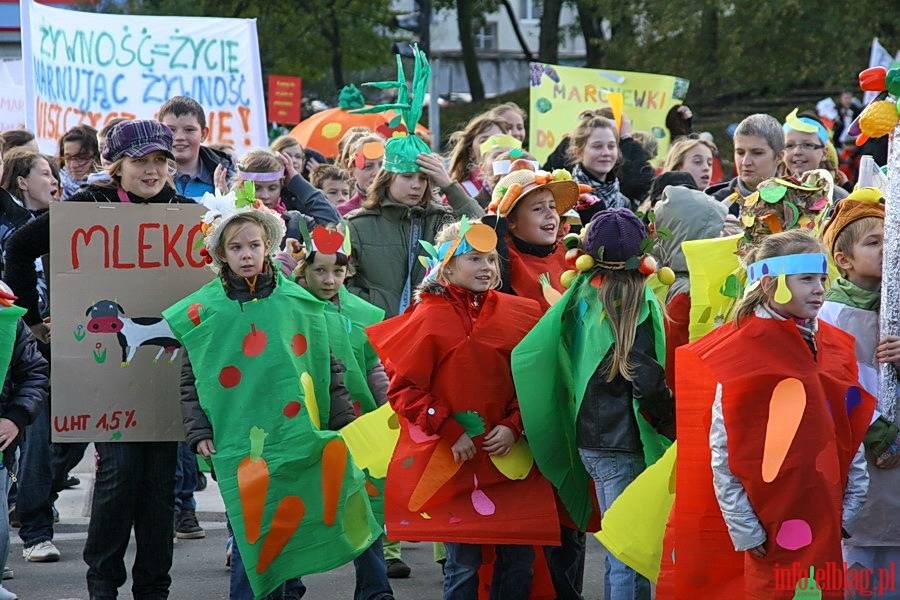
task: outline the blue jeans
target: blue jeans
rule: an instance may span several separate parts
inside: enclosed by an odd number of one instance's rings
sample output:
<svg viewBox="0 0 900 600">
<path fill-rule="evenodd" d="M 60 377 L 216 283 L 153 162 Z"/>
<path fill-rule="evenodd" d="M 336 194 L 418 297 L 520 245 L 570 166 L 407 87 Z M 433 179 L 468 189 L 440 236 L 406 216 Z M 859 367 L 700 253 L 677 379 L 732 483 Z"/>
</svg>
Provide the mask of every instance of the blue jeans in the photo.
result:
<svg viewBox="0 0 900 600">
<path fill-rule="evenodd" d="M 179 512 L 184 508 L 191 510 L 196 510 L 196 501 L 194 496 L 198 483 L 198 474 L 197 455 L 193 453 L 185 442 L 178 442 L 178 458 L 175 471 L 175 513 Z"/>
<path fill-rule="evenodd" d="M 532 567 L 535 556 L 533 547 L 525 545 L 495 545 L 496 553 L 493 578 L 490 588 L 489 600 L 527 600 L 530 594 L 533 571 Z M 478 596 L 479 581 L 478 571 L 482 563 L 482 546 L 477 544 L 467 544 L 446 542 L 446 562 L 444 566 L 443 600 L 476 600 Z"/>
<path fill-rule="evenodd" d="M 136 553 L 132 574 L 134 600 L 164 600 L 168 597 L 171 578 L 169 573 L 173 556 L 174 480 L 177 446 L 176 442 L 95 443 L 99 459 L 92 502 L 91 516 L 83 556 L 88 566 L 87 587 L 92 598 L 117 598 L 118 588 L 126 582 L 125 554 L 133 526 L 136 545 Z"/>
<path fill-rule="evenodd" d="M 0 518 L 0 573 L 5 569 L 8 557 L 10 544 L 9 533 L 9 518 Z M 0 458 L 0 497 L 0 511 L 8 511 L 8 493 L 11 482 L 8 471 Z M 0 516 L 6 514 L 5 512 L 0 512 Z"/>
<path fill-rule="evenodd" d="M 643 454 L 620 452 L 613 452 L 579 448 L 579 452 L 584 466 L 594 481 L 598 500 L 601 510 L 605 511 L 624 490 L 645 468 Z M 650 600 L 650 584 L 648 580 L 607 552 L 605 562 L 604 595 L 605 600 Z"/>
<path fill-rule="evenodd" d="M 25 429 L 25 438 L 20 450 L 16 503 L 16 510 L 21 526 L 18 533 L 25 547 L 31 547 L 41 542 L 53 540 L 53 519 L 51 503 L 51 491 L 52 483 L 50 429 L 51 425 L 49 404 L 46 404 L 30 425 Z"/>
<path fill-rule="evenodd" d="M 356 580 L 354 600 L 382 600 L 393 599 L 393 592 L 387 577 L 381 539 L 380 537 L 354 561 Z M 232 545 L 232 553 L 230 571 L 230 600 L 252 600 L 254 597 L 237 544 Z M 267 596 L 264 600 L 299 600 L 306 593 L 306 587 L 298 577 L 284 582 L 281 587 Z"/>
<path fill-rule="evenodd" d="M 557 600 L 585 600 L 582 595 L 586 552 L 586 533 L 560 525 L 561 539 L 561 546 L 544 546 L 543 550 Z"/>
</svg>

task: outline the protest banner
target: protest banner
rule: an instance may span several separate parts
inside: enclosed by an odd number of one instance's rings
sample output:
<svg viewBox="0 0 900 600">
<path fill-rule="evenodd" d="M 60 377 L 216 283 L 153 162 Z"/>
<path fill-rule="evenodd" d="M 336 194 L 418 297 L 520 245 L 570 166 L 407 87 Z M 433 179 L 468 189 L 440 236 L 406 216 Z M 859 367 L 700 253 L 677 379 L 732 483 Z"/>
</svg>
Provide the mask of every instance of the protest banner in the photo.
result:
<svg viewBox="0 0 900 600">
<path fill-rule="evenodd" d="M 200 235 L 200 220 L 206 208 L 199 205 L 160 205 L 53 203 L 50 213 L 51 238 L 50 269 L 53 332 L 52 357 L 52 428 L 54 441 L 167 441 L 184 439 L 178 393 L 183 350 L 160 315 L 161 311 L 211 280 L 213 276 L 195 245 Z"/>
<path fill-rule="evenodd" d="M 205 142 L 232 144 L 240 155 L 253 146 L 267 146 L 265 108 L 255 19 L 234 19 L 220 18 L 114 15 L 56 9 L 25 0 L 21 4 L 26 120 L 27 127 L 35 132 L 41 151 L 54 154 L 59 137 L 75 125 L 86 124 L 100 130 L 111 118 L 154 118 L 161 105 L 172 96 L 185 95 L 196 99 L 206 111 L 209 134 Z"/>
<path fill-rule="evenodd" d="M 22 128 L 25 124 L 25 101 L 22 70 L 23 66 L 21 60 L 5 60 L 0 63 L 0 131 Z"/>
<path fill-rule="evenodd" d="M 665 126 L 665 118 L 671 108 L 682 103 L 688 91 L 689 81 L 678 77 L 655 74 L 570 67 L 539 63 L 530 63 L 530 124 L 529 151 L 542 163 L 564 137 L 570 134 L 577 124 L 577 116 L 584 110 L 608 107 L 607 92 L 618 92 L 624 95 L 624 112 L 632 120 L 632 129 L 651 132 L 660 145 L 657 155 L 651 162 L 656 167 L 664 160 L 670 143 L 669 133 Z"/>
</svg>

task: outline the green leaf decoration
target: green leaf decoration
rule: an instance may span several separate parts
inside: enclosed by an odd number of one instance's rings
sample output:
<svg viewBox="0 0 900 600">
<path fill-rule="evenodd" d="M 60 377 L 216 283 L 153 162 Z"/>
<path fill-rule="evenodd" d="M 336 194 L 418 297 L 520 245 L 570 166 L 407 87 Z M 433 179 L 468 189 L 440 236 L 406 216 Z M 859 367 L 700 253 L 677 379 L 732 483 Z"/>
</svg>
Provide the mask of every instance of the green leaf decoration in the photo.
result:
<svg viewBox="0 0 900 600">
<path fill-rule="evenodd" d="M 643 221 L 645 217 L 645 213 L 642 211 L 637 211 L 636 210 L 635 215 L 639 220 Z"/>
<path fill-rule="evenodd" d="M 605 248 L 604 246 L 600 246 L 597 250 L 596 255 L 596 259 L 598 262 L 604 260 L 604 256 Z"/>
<path fill-rule="evenodd" d="M 400 126 L 402 121 L 402 116 L 398 115 L 388 123 L 388 127 L 392 129 L 396 128 Z"/>
<path fill-rule="evenodd" d="M 248 180 L 243 182 L 243 184 L 241 188 L 235 190 L 236 201 L 235 202 L 235 208 L 240 208 L 252 205 L 255 201 L 255 185 L 253 181 Z"/>
<path fill-rule="evenodd" d="M 354 84 L 350 84 L 343 87 L 340 91 L 338 101 L 338 107 L 346 111 L 361 108 L 365 105 L 365 99 L 361 91 Z"/>
<path fill-rule="evenodd" d="M 311 237 L 306 220 L 301 218 L 298 223 L 298 227 L 300 231 L 304 246 L 307 254 L 314 248 Z"/>
<path fill-rule="evenodd" d="M 428 259 L 424 256 L 419 256 L 418 259 L 420 263 L 426 270 L 429 268 Z"/>
<path fill-rule="evenodd" d="M 425 249 L 428 255 L 437 260 L 439 260 L 439 254 L 437 248 L 432 244 L 425 240 L 419 240 L 420 245 Z"/>
<path fill-rule="evenodd" d="M 646 215 L 649 222 L 651 223 L 655 223 L 656 221 L 656 217 L 655 212 L 651 210 L 652 211 L 648 211 L 647 215 Z"/>
<path fill-rule="evenodd" d="M 522 157 L 523 156 L 523 152 L 521 148 L 515 148 L 511 150 L 510 150 L 509 154 L 511 159 L 517 159 Z"/>
<path fill-rule="evenodd" d="M 471 225 L 467 216 L 463 215 L 460 221 L 459 231 L 458 238 L 464 238 L 466 233 L 468 232 L 471 227 Z"/>
<path fill-rule="evenodd" d="M 700 316 L 699 318 L 699 322 L 702 323 L 708 323 L 711 315 L 711 307 L 707 306 Z"/>
<path fill-rule="evenodd" d="M 650 253 L 655 245 L 655 240 L 651 236 L 647 236 L 649 237 L 644 238 L 640 244 L 640 248 L 641 252 L 645 254 Z"/>
<path fill-rule="evenodd" d="M 739 298 L 743 292 L 743 287 L 739 279 L 733 274 L 729 274 L 719 291 L 723 296 L 733 298 Z"/>
<path fill-rule="evenodd" d="M 485 431 L 485 424 L 483 419 L 475 411 L 468 411 L 466 412 L 456 413 L 452 416 L 457 422 L 465 428 L 467 435 L 471 438 L 473 438 L 484 433 Z"/>
<path fill-rule="evenodd" d="M 800 216 L 800 212 L 797 206 L 791 202 L 786 201 L 783 203 L 784 209 L 784 222 L 785 224 L 784 229 L 792 229 L 797 223 Z"/>
<path fill-rule="evenodd" d="M 198 250 L 204 246 L 206 238 L 205 237 L 201 235 L 202 236 L 198 236 L 194 243 L 192 247 L 192 250 Z"/>
<path fill-rule="evenodd" d="M 625 270 L 631 270 L 636 269 L 640 264 L 640 257 L 636 256 L 630 256 L 625 262 Z"/>
<path fill-rule="evenodd" d="M 781 185 L 776 186 L 763 188 L 759 190 L 760 197 L 767 203 L 775 203 L 781 200 L 785 195 L 788 187 Z"/>
<path fill-rule="evenodd" d="M 657 237 L 662 240 L 672 240 L 674 237 L 671 231 L 668 227 L 656 227 L 656 233 Z"/>
</svg>

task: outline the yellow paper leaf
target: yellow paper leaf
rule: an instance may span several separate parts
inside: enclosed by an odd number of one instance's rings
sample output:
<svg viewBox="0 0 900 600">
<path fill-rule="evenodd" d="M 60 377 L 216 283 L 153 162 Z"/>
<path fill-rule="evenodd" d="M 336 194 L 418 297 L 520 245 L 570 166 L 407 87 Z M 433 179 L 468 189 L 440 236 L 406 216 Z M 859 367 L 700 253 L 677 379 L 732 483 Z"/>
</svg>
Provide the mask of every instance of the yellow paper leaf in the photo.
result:
<svg viewBox="0 0 900 600">
<path fill-rule="evenodd" d="M 387 402 L 376 410 L 361 416 L 340 430 L 341 434 L 356 465 L 361 469 L 368 469 L 369 475 L 375 478 L 382 478 L 386 477 L 388 466 L 400 434 L 399 424 L 395 424 L 398 416 Z"/>
</svg>

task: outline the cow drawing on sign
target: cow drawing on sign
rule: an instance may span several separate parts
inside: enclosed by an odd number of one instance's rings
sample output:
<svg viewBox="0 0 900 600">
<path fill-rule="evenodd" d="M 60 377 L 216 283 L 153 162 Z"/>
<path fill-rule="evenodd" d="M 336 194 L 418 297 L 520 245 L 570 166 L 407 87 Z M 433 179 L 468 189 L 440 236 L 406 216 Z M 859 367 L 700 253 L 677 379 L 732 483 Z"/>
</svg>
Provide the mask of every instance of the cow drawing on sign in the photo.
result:
<svg viewBox="0 0 900 600">
<path fill-rule="evenodd" d="M 122 351 L 122 367 L 130 364 L 139 346 L 156 346 L 160 348 L 152 362 L 157 363 L 164 352 L 170 354 L 169 363 L 174 362 L 181 344 L 174 336 L 167 322 L 161 317 L 143 317 L 127 318 L 121 305 L 111 300 L 102 300 L 90 306 L 85 313 L 90 319 L 87 325 L 88 333 L 115 333 Z"/>
</svg>

